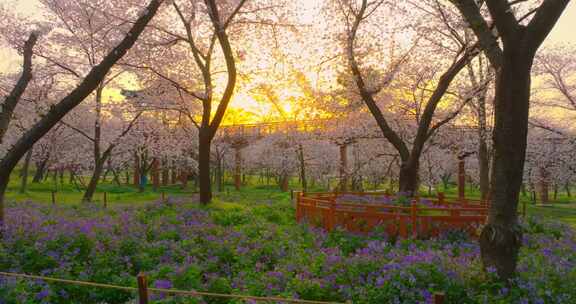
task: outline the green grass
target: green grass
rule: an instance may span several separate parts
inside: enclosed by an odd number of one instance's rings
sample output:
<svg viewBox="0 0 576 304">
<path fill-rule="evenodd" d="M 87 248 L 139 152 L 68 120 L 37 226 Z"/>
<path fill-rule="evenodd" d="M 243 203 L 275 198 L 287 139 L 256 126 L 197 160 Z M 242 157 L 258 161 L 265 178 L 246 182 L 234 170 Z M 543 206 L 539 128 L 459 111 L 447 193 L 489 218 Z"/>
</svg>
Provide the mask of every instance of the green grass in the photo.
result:
<svg viewBox="0 0 576 304">
<path fill-rule="evenodd" d="M 93 202 L 98 204 L 103 202 L 104 192 L 107 196 L 108 205 L 121 204 L 139 204 L 159 200 L 163 191 L 167 197 L 192 197 L 196 191 L 191 181 L 184 190 L 180 185 L 162 186 L 156 191 L 148 184 L 142 193 L 134 185 L 118 185 L 106 180 L 106 182 L 100 182 L 94 195 Z M 19 193 L 20 181 L 16 171 L 9 183 L 6 195 L 8 201 L 20 202 L 29 200 L 35 202 L 52 203 L 52 192 L 55 192 L 56 203 L 66 205 L 80 204 L 84 191 L 69 183 L 66 177 L 64 183 L 55 183 L 51 177 L 39 183 L 33 183 L 30 178 L 26 193 Z M 224 189 L 220 192 L 213 188 L 215 199 L 213 207 L 218 208 L 239 208 L 250 205 L 256 202 L 261 203 L 270 203 L 282 200 L 289 200 L 290 192 L 281 192 L 276 185 L 250 185 L 237 192 L 231 184 L 225 184 Z"/>
<path fill-rule="evenodd" d="M 290 192 L 281 192 L 278 186 L 258 184 L 258 178 L 250 178 L 248 186 L 243 187 L 240 191 L 236 191 L 232 184 L 225 184 L 222 192 L 214 191 L 214 202 L 210 207 L 224 210 L 231 209 L 244 209 L 256 205 L 265 205 L 280 202 L 289 202 Z M 109 205 L 120 204 L 139 204 L 159 200 L 162 192 L 171 197 L 192 197 L 195 190 L 190 182 L 187 188 L 183 189 L 178 185 L 163 186 L 155 192 L 149 184 L 142 193 L 137 188 L 131 185 L 117 185 L 110 182 L 101 182 L 93 199 L 95 204 L 103 203 L 103 193 L 107 192 L 107 201 Z M 67 177 L 63 184 L 55 184 L 51 177 L 40 183 L 33 183 L 29 181 L 27 193 L 18 193 L 20 178 L 12 178 L 8 186 L 7 195 L 8 200 L 19 202 L 28 200 L 45 203 L 51 203 L 51 193 L 55 190 L 56 203 L 60 205 L 74 205 L 80 203 L 83 193 L 82 189 L 78 189 L 73 185 L 67 182 Z M 561 192 L 556 200 L 544 206 L 534 204 L 528 195 L 520 197 L 521 203 L 519 207 L 521 211 L 522 204 L 526 204 L 527 214 L 532 215 L 539 215 L 547 218 L 560 220 L 576 227 L 576 203 L 574 199 Z M 480 194 L 477 188 L 469 187 L 466 191 L 467 198 L 478 199 Z M 457 188 L 452 184 L 444 193 L 448 199 L 457 197 Z M 289 188 L 298 190 L 300 188 L 297 180 L 292 180 Z M 326 189 L 317 188 L 310 191 L 321 191 Z M 426 196 L 427 192 L 423 188 L 422 195 Z M 438 189 L 443 192 L 443 186 Z"/>
<path fill-rule="evenodd" d="M 519 210 L 521 210 L 523 204 L 526 204 L 526 211 L 528 215 L 541 216 L 550 219 L 554 219 L 562 221 L 576 228 L 576 197 L 568 197 L 565 192 L 559 192 L 556 200 L 550 195 L 551 202 L 544 206 L 538 202 L 535 204 L 530 198 L 529 194 L 520 194 L 520 201 Z M 478 199 L 480 195 L 478 188 L 468 187 L 466 190 L 467 197 L 474 199 Z M 446 192 L 446 196 L 448 199 L 457 197 L 457 187 L 450 187 Z"/>
<path fill-rule="evenodd" d="M 12 178 L 8 186 L 6 196 L 9 201 L 24 201 L 29 200 L 37 202 L 48 203 L 52 203 L 52 192 L 54 191 L 57 204 L 73 205 L 81 202 L 84 191 L 67 182 L 62 183 L 54 183 L 51 178 L 45 181 L 38 183 L 34 183 L 30 180 L 28 184 L 28 190 L 24 193 L 19 193 L 20 183 L 19 179 Z M 157 191 L 153 191 L 151 186 L 147 186 L 143 192 L 139 192 L 136 187 L 129 185 L 117 185 L 110 182 L 102 182 L 98 186 L 93 199 L 95 203 L 102 203 L 105 191 L 107 194 L 107 202 L 110 204 L 135 203 L 147 202 L 160 199 L 162 190 L 168 195 L 175 196 L 180 196 L 191 195 L 194 190 L 190 187 L 183 189 L 178 185 L 174 185 L 162 187 Z"/>
</svg>

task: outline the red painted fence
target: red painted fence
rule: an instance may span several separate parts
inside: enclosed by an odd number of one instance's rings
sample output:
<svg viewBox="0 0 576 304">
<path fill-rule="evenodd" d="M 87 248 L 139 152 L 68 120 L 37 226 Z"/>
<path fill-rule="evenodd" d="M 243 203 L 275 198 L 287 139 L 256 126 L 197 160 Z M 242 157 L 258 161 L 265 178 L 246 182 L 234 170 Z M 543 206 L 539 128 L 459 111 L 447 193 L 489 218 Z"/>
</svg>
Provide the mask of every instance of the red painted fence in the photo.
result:
<svg viewBox="0 0 576 304">
<path fill-rule="evenodd" d="M 328 231 L 341 227 L 352 232 L 369 232 L 378 226 L 390 235 L 396 235 L 403 238 L 412 237 L 419 238 L 433 237 L 450 230 L 462 230 L 473 236 L 477 236 L 480 228 L 485 222 L 488 211 L 488 203 L 475 200 L 469 200 L 454 202 L 446 201 L 442 195 L 435 199 L 414 199 L 406 206 L 391 203 L 392 197 L 385 193 L 379 192 L 358 193 L 349 192 L 345 193 L 297 193 L 296 200 L 296 218 L 298 222 L 307 222 L 312 225 L 324 228 Z M 348 202 L 346 198 L 356 198 L 368 201 L 372 198 L 373 202 L 368 203 Z"/>
</svg>

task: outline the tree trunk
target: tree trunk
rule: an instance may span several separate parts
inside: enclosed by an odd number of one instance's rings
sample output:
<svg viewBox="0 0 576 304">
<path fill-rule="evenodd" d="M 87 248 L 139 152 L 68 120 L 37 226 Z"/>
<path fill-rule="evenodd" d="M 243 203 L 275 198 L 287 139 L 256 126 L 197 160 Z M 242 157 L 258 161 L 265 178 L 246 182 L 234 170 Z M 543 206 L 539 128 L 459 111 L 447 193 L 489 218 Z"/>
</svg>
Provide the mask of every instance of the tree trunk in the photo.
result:
<svg viewBox="0 0 576 304">
<path fill-rule="evenodd" d="M 183 170 L 180 170 L 180 177 L 181 185 L 181 189 L 186 189 L 188 181 L 188 175 L 187 171 Z"/>
<path fill-rule="evenodd" d="M 300 143 L 299 145 L 299 149 L 298 153 L 300 165 L 300 179 L 302 187 L 302 192 L 307 192 L 307 185 L 306 170 L 306 166 L 303 147 Z"/>
<path fill-rule="evenodd" d="M 567 183 L 565 185 L 565 190 L 568 197 L 571 197 L 570 185 L 571 184 Z"/>
<path fill-rule="evenodd" d="M 75 174 L 73 169 L 69 169 L 69 178 L 68 180 L 69 184 L 72 184 L 74 180 L 74 174 Z"/>
<path fill-rule="evenodd" d="M 199 139 L 198 172 L 199 189 L 200 199 L 200 203 L 205 205 L 209 203 L 212 198 L 212 194 L 210 176 L 210 160 L 211 138 L 205 134 L 204 134 L 203 130 L 200 130 Z"/>
<path fill-rule="evenodd" d="M 465 166 L 465 162 L 464 158 L 458 160 L 458 198 L 462 203 L 465 199 L 465 193 L 466 177 Z"/>
<path fill-rule="evenodd" d="M 287 192 L 289 188 L 289 176 L 287 173 L 283 173 L 281 176 L 280 181 L 280 188 L 282 192 Z"/>
<path fill-rule="evenodd" d="M 135 152 L 134 155 L 134 167 L 133 182 L 134 186 L 139 187 L 140 185 L 140 170 L 141 172 L 140 165 L 140 158 L 137 152 Z"/>
<path fill-rule="evenodd" d="M 120 173 L 114 169 L 110 170 L 112 171 L 113 177 L 113 181 L 117 186 L 121 186 L 120 175 L 119 175 Z"/>
<path fill-rule="evenodd" d="M 5 135 L 8 130 L 9 125 L 12 119 L 14 110 L 19 102 L 33 76 L 32 72 L 32 64 L 33 48 L 37 41 L 38 33 L 32 32 L 29 36 L 28 40 L 25 43 L 23 49 L 23 68 L 20 77 L 13 88 L 3 101 L 0 108 L 0 144 L 2 144 Z"/>
<path fill-rule="evenodd" d="M 157 158 L 153 158 L 151 166 L 151 174 L 153 189 L 154 192 L 158 191 L 160 184 L 160 177 L 159 166 L 159 162 Z"/>
<path fill-rule="evenodd" d="M 221 155 L 218 155 L 216 161 L 216 167 L 215 178 L 214 178 L 216 183 L 217 189 L 218 192 L 222 192 L 223 188 L 223 168 Z"/>
<path fill-rule="evenodd" d="M 32 155 L 33 149 L 31 149 L 27 152 L 24 164 L 22 169 L 21 184 L 19 191 L 21 193 L 25 193 L 27 189 L 27 185 L 29 172 L 29 167 Z"/>
<path fill-rule="evenodd" d="M 111 148 L 108 148 L 100 157 L 95 160 L 94 170 L 89 183 L 84 194 L 82 201 L 87 203 L 92 202 L 93 196 L 95 192 L 101 176 L 104 169 L 104 165 L 110 157 L 111 152 Z"/>
<path fill-rule="evenodd" d="M 61 187 L 64 187 L 64 169 L 60 169 L 59 172 L 60 181 Z"/>
<path fill-rule="evenodd" d="M 171 169 L 170 176 L 170 184 L 176 184 L 177 182 L 177 171 L 175 167 Z"/>
<path fill-rule="evenodd" d="M 549 174 L 545 167 L 540 167 L 539 170 L 540 177 L 538 182 L 540 198 L 540 203 L 545 204 L 549 203 Z"/>
<path fill-rule="evenodd" d="M 44 177 L 45 172 L 47 163 L 48 160 L 46 159 L 39 162 L 36 162 L 36 169 L 35 174 L 32 181 L 34 183 L 38 183 L 42 181 Z"/>
<path fill-rule="evenodd" d="M 96 161 L 93 173 L 90 180 L 82 199 L 82 203 L 83 202 L 87 203 L 92 202 L 93 196 L 96 190 L 100 177 L 102 174 L 104 167 L 104 163 L 105 161 L 101 159 L 101 160 Z"/>
<path fill-rule="evenodd" d="M 554 184 L 553 200 L 555 201 L 557 200 L 558 190 L 558 184 Z"/>
<path fill-rule="evenodd" d="M 479 170 L 479 182 L 481 197 L 482 200 L 486 200 L 488 197 L 490 189 L 489 170 L 490 170 L 489 165 L 489 154 L 487 145 L 485 140 L 481 140 L 479 144 L 478 152 Z"/>
<path fill-rule="evenodd" d="M 235 146 L 237 147 L 234 147 L 235 153 L 235 159 L 234 180 L 235 190 L 240 190 L 242 182 L 241 179 L 242 170 L 241 165 L 242 167 L 242 154 L 241 149 L 239 146 Z"/>
<path fill-rule="evenodd" d="M 407 196 L 411 197 L 417 194 L 418 189 L 418 162 L 414 161 L 410 161 L 406 163 L 402 163 L 400 167 L 399 178 L 399 192 Z"/>
<path fill-rule="evenodd" d="M 509 47 L 504 49 L 502 65 L 497 74 L 495 98 L 495 122 L 493 134 L 494 152 L 491 183 L 491 206 L 487 222 L 480 236 L 481 255 L 485 268 L 494 267 L 500 279 L 507 281 L 514 276 L 518 259 L 518 254 L 522 238 L 522 233 L 518 223 L 518 216 L 517 212 L 520 190 L 523 178 L 523 171 L 527 141 L 531 69 L 532 59 L 518 47 Z"/>
<path fill-rule="evenodd" d="M 348 172 L 347 174 L 348 160 L 347 149 L 348 145 L 345 143 L 346 144 L 342 144 L 339 146 L 340 156 L 340 172 L 339 183 L 340 183 L 339 187 L 340 191 L 345 192 L 348 190 Z"/>
<path fill-rule="evenodd" d="M 167 186 L 169 183 L 169 175 L 168 160 L 164 158 L 162 162 L 162 166 L 161 171 L 162 172 L 161 177 L 161 182 L 162 186 Z"/>
</svg>

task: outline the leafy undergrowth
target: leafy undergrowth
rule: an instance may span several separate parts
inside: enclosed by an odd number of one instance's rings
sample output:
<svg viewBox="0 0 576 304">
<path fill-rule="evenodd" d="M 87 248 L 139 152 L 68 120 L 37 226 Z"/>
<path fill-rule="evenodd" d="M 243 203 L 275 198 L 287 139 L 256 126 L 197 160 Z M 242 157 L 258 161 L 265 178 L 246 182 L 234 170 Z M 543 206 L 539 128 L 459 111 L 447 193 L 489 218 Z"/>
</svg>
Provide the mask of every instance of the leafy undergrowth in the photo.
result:
<svg viewBox="0 0 576 304">
<path fill-rule="evenodd" d="M 104 210 L 93 207 L 49 207 L 44 204 L 20 203 L 7 208 L 7 227 L 3 233 L 4 239 L 0 246 L 0 270 L 122 285 L 136 286 L 135 275 L 144 270 L 153 286 L 182 289 L 269 296 L 291 297 L 315 300 L 352 301 L 356 303 L 428 303 L 435 291 L 445 292 L 448 303 L 576 303 L 576 234 L 569 227 L 530 219 L 525 224 L 524 244 L 519 265 L 520 275 L 509 288 L 494 281 L 493 274 L 481 272 L 478 245 L 455 234 L 435 240 L 402 240 L 391 245 L 382 234 L 359 236 L 339 231 L 328 233 L 294 223 L 292 207 L 286 202 L 275 203 L 265 200 L 251 205 L 220 202 L 207 209 L 186 203 L 152 204 L 142 207 L 120 207 Z M 0 303 L 124 303 L 132 301 L 135 295 L 127 292 L 10 278 L 0 278 Z M 154 303 L 242 303 L 238 301 L 213 298 L 191 299 L 155 295 Z"/>
</svg>

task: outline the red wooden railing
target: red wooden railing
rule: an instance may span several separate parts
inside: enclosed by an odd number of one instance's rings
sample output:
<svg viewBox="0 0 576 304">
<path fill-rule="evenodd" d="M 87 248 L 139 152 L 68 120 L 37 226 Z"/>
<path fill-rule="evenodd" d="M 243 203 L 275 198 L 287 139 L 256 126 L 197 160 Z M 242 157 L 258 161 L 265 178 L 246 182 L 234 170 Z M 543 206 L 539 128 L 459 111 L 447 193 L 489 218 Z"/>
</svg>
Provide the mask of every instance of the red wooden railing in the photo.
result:
<svg viewBox="0 0 576 304">
<path fill-rule="evenodd" d="M 365 203 L 347 202 L 345 197 L 372 197 L 393 199 L 388 194 L 380 192 L 356 193 L 349 192 L 345 193 L 297 193 L 296 200 L 296 218 L 298 222 L 307 222 L 312 225 L 324 228 L 328 231 L 340 227 L 352 232 L 368 232 L 377 227 L 383 228 L 386 233 L 404 238 L 411 237 L 433 237 L 450 230 L 460 230 L 466 232 L 473 237 L 478 235 L 478 229 L 485 222 L 489 206 L 488 202 L 470 200 L 449 202 L 441 195 L 436 199 L 412 199 L 407 206 L 378 202 Z"/>
</svg>

